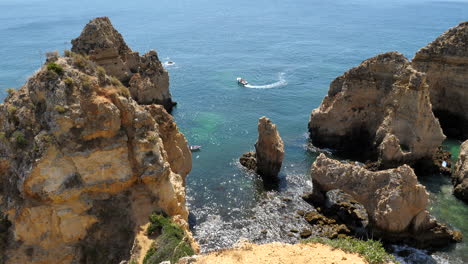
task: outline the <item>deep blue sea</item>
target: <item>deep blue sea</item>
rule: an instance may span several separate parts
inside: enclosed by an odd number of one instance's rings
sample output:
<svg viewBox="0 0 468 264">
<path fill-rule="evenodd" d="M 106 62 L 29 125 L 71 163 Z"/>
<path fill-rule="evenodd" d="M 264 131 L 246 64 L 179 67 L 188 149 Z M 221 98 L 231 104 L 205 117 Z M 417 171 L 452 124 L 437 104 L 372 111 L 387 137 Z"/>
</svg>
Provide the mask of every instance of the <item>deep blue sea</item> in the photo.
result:
<svg viewBox="0 0 468 264">
<path fill-rule="evenodd" d="M 187 181 L 188 204 L 193 216 L 193 231 L 204 250 L 230 246 L 242 237 L 259 242 L 266 242 L 280 239 L 291 225 L 302 223 L 284 216 L 308 205 L 301 204 L 289 205 L 282 197 L 293 197 L 297 199 L 302 192 L 311 188 L 308 170 L 317 154 L 307 149 L 307 127 L 310 111 L 318 106 L 325 95 L 332 80 L 365 59 L 387 51 L 399 51 L 411 59 L 415 52 L 449 28 L 468 18 L 468 1 L 398 0 L 394 1 L 350 0 L 321 1 L 313 0 L 255 0 L 219 1 L 197 0 L 122 1 L 8 0 L 0 0 L 0 99 L 5 98 L 6 88 L 19 88 L 44 61 L 44 54 L 48 51 L 70 49 L 70 39 L 77 37 L 86 23 L 96 16 L 108 16 L 131 48 L 142 53 L 152 49 L 157 50 L 162 61 L 175 61 L 174 65 L 167 66 L 170 76 L 172 96 L 179 104 L 173 113 L 178 125 L 192 144 L 202 145 L 203 149 L 193 155 L 193 169 Z M 261 180 L 241 168 L 237 160 L 242 153 L 253 149 L 257 134 L 257 119 L 265 114 L 277 125 L 286 146 L 279 193 L 263 191 Z M 463 231 L 468 237 L 468 207 L 451 196 L 450 179 L 436 175 L 421 179 L 431 193 L 432 202 L 430 210 L 440 219 Z M 468 263 L 468 243 L 464 242 L 443 251 L 435 252 L 405 250 L 406 263 Z M 235 77 L 245 77 L 254 88 L 239 87 Z M 445 146 L 456 154 L 461 143 L 449 140 Z"/>
</svg>

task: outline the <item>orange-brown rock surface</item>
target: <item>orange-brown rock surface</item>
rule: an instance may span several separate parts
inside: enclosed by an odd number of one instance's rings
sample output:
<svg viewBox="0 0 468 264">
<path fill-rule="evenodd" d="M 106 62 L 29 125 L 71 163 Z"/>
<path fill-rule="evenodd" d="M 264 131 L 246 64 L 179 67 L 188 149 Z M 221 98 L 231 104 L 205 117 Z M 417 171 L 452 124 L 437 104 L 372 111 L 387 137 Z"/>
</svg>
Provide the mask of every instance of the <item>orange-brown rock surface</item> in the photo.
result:
<svg viewBox="0 0 468 264">
<path fill-rule="evenodd" d="M 340 189 L 351 196 L 358 202 L 364 206 L 368 214 L 370 223 L 373 229 L 374 234 L 391 241 L 411 243 L 421 247 L 445 245 L 448 241 L 454 241 L 459 239 L 460 234 L 451 230 L 437 222 L 426 210 L 429 200 L 429 196 L 424 186 L 418 183 L 417 178 L 410 166 L 404 165 L 397 168 L 373 172 L 359 166 L 327 158 L 324 154 L 321 154 L 313 164 L 311 173 L 315 191 L 324 192 L 335 189 Z"/>
<path fill-rule="evenodd" d="M 248 152 L 243 154 L 240 158 L 240 163 L 247 168 L 255 171 L 265 179 L 275 181 L 277 176 L 281 169 L 282 163 L 284 156 L 284 144 L 277 129 L 275 124 L 273 124 L 269 118 L 264 116 L 259 119 L 258 126 L 258 138 L 255 146 L 256 152 Z"/>
<path fill-rule="evenodd" d="M 280 171 L 282 163 L 284 156 L 284 145 L 279 133 L 277 130 L 276 125 L 271 122 L 271 120 L 264 116 L 259 119 L 258 126 L 258 139 L 255 145 L 256 152 L 257 168 L 257 172 L 261 175 L 272 177 L 276 177 Z"/>
<path fill-rule="evenodd" d="M 452 180 L 454 187 L 454 192 L 455 196 L 464 201 L 468 203 L 468 139 L 461 146 L 459 157 L 457 163 L 456 163 L 454 172 L 452 176 Z"/>
<path fill-rule="evenodd" d="M 315 146 L 332 148 L 365 160 L 380 160 L 384 167 L 394 167 L 404 163 L 412 163 L 424 159 L 430 159 L 445 138 L 438 121 L 434 116 L 429 98 L 429 89 L 426 83 L 426 76 L 412 68 L 410 63 L 402 54 L 395 52 L 389 52 L 366 60 L 337 78 L 331 84 L 328 93 L 319 107 L 312 111 L 309 123 L 310 138 Z"/>
<path fill-rule="evenodd" d="M 447 31 L 426 46 L 420 49 L 416 54 L 412 61 L 413 66 L 416 70 L 427 73 L 427 82 L 430 88 L 430 97 L 434 112 L 440 121 L 445 133 L 450 136 L 464 140 L 468 139 L 468 67 L 465 66 L 468 64 L 468 22 L 463 22 Z"/>
<path fill-rule="evenodd" d="M 188 213 L 185 203 L 185 178 L 191 168 L 191 155 L 184 136 L 179 132 L 171 116 L 159 105 L 140 106 L 130 95 L 127 87 L 115 81 L 93 62 L 73 53 L 68 53 L 65 57 L 52 57 L 17 91 L 8 96 L 0 108 L 0 144 L 1 210 L 11 223 L 8 233 L 9 239 L 3 255 L 6 263 L 118 263 L 129 258 L 140 260 L 145 253 L 149 243 L 145 233 L 149 214 L 155 211 L 162 211 L 188 231 Z"/>
<path fill-rule="evenodd" d="M 72 40 L 72 51 L 84 55 L 89 55 L 89 58 L 104 68 L 108 74 L 114 76 L 120 80 L 123 84 L 129 88 L 132 96 L 139 104 L 162 104 L 169 112 L 174 105 L 169 89 L 169 75 L 162 65 L 155 50 L 152 50 L 142 56 L 137 52 L 132 51 L 125 42 L 122 36 L 113 26 L 108 17 L 99 17 L 90 21 L 82 31 L 80 36 Z"/>
</svg>

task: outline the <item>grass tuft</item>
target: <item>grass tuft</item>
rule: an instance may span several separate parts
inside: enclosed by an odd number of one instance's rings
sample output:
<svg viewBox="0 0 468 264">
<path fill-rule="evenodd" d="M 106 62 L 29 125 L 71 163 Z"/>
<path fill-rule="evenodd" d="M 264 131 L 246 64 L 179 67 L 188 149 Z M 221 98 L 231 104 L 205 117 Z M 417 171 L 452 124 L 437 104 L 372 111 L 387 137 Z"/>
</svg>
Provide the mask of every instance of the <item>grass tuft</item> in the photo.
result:
<svg viewBox="0 0 468 264">
<path fill-rule="evenodd" d="M 368 263 L 373 264 L 379 264 L 392 262 L 394 263 L 398 263 L 394 256 L 386 252 L 381 242 L 373 240 L 369 240 L 365 241 L 350 237 L 333 239 L 322 238 L 318 237 L 308 239 L 304 240 L 303 239 L 302 243 L 319 243 L 331 246 L 332 247 L 341 249 L 346 252 L 352 253 L 356 253 L 362 256 Z"/>
<path fill-rule="evenodd" d="M 185 232 L 176 224 L 172 222 L 169 218 L 159 214 L 154 213 L 149 216 L 150 224 L 147 230 L 147 235 L 150 236 L 160 234 L 149 250 L 147 252 L 143 261 L 143 264 L 157 264 L 164 261 L 171 261 L 171 263 L 176 263 L 181 258 L 195 254 L 189 243 L 185 241 Z"/>
</svg>

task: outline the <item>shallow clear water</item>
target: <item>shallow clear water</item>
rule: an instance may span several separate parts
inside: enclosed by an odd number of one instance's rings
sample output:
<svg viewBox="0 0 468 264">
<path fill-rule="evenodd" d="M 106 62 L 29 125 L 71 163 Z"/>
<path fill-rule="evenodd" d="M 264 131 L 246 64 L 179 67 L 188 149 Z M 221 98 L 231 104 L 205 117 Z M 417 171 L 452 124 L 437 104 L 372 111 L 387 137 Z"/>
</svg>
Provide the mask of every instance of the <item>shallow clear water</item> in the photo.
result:
<svg viewBox="0 0 468 264">
<path fill-rule="evenodd" d="M 174 113 L 177 123 L 192 144 L 203 145 L 203 151 L 194 154 L 194 166 L 187 182 L 188 205 L 198 221 L 193 230 L 206 250 L 215 245 L 228 246 L 244 235 L 261 242 L 276 239 L 294 225 L 302 225 L 297 219 L 279 219 L 293 213 L 296 207 L 307 206 L 299 203 L 298 194 L 311 188 L 307 171 L 317 154 L 307 151 L 307 124 L 310 111 L 319 105 L 328 88 L 330 81 L 361 61 L 382 52 L 396 50 L 411 58 L 415 52 L 446 30 L 468 18 L 468 3 L 464 1 L 437 1 L 417 0 L 397 1 L 345 0 L 332 1 L 303 0 L 285 1 L 272 0 L 246 1 L 170 0 L 152 1 L 72 1 L 0 0 L 0 70 L 0 99 L 5 96 L 4 88 L 19 87 L 43 63 L 45 51 L 70 49 L 69 41 L 78 35 L 89 19 L 105 15 L 110 17 L 114 25 L 123 35 L 131 48 L 143 53 L 152 48 L 157 49 L 162 61 L 174 61 L 176 65 L 167 65 L 171 78 L 171 90 L 174 98 L 179 104 Z M 280 194 L 263 192 L 261 180 L 240 168 L 236 159 L 244 152 L 252 150 L 257 136 L 257 119 L 264 114 L 276 123 L 286 145 L 286 155 L 281 177 Z M 439 218 L 468 233 L 466 220 L 468 216 L 467 207 L 452 197 L 448 178 L 431 177 L 424 181 L 432 195 L 431 209 Z M 467 242 L 434 257 L 440 262 L 450 257 L 450 261 L 468 261 Z M 255 87 L 281 82 L 270 89 L 238 87 L 235 77 L 244 77 Z M 292 197 L 299 205 L 284 201 L 279 197 Z"/>
</svg>

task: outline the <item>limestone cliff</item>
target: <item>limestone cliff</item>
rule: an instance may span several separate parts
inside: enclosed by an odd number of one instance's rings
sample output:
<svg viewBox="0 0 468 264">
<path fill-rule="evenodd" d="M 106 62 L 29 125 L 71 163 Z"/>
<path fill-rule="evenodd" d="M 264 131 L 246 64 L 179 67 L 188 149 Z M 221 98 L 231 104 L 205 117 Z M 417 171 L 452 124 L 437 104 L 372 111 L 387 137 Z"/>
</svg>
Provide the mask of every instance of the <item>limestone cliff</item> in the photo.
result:
<svg viewBox="0 0 468 264">
<path fill-rule="evenodd" d="M 259 119 L 258 126 L 258 138 L 255 147 L 256 151 L 255 153 L 249 152 L 243 154 L 240 158 L 240 163 L 249 169 L 254 170 L 265 179 L 274 181 L 281 169 L 282 163 L 284 156 L 284 145 L 279 133 L 277 130 L 276 125 L 271 122 L 271 120 L 264 116 Z"/>
<path fill-rule="evenodd" d="M 90 59 L 106 69 L 107 73 L 119 79 L 124 85 L 128 87 L 133 98 L 140 104 L 162 104 L 169 112 L 175 103 L 172 101 L 169 89 L 169 78 L 168 73 L 161 64 L 156 51 L 152 50 L 142 56 L 137 52 L 132 51 L 125 42 L 122 36 L 113 26 L 108 17 L 99 17 L 90 21 L 83 30 L 80 36 L 72 41 L 72 51 L 79 54 L 88 55 Z"/>
<path fill-rule="evenodd" d="M 426 209 L 429 201 L 429 196 L 424 186 L 418 183 L 417 178 L 412 169 L 407 164 L 397 168 L 374 172 L 365 169 L 356 165 L 343 163 L 326 157 L 321 153 L 312 166 L 312 176 L 314 192 L 325 192 L 335 189 L 340 189 L 352 196 L 355 200 L 363 205 L 367 211 L 374 234 L 384 239 L 396 242 L 405 242 L 422 247 L 431 246 L 445 246 L 448 241 L 460 240 L 460 234 L 449 229 L 445 226 L 440 224 L 431 217 Z"/>
<path fill-rule="evenodd" d="M 310 138 L 315 146 L 333 148 L 351 156 L 366 160 L 381 160 L 384 167 L 393 167 L 405 163 L 412 163 L 424 159 L 430 159 L 445 138 L 438 121 L 433 115 L 425 75 L 413 69 L 408 61 L 402 54 L 395 52 L 388 52 L 364 61 L 358 66 L 351 69 L 331 83 L 328 93 L 319 107 L 312 111 L 309 123 Z"/>
<path fill-rule="evenodd" d="M 132 258 L 140 261 L 145 254 L 150 239 L 144 235 L 150 213 L 154 211 L 164 212 L 188 232 L 188 213 L 185 204 L 185 178 L 191 167 L 191 155 L 184 137 L 178 130 L 171 116 L 160 106 L 154 105 L 142 106 L 132 99 L 127 88 L 94 63 L 80 55 L 68 52 L 65 57 L 50 56 L 47 62 L 17 91 L 8 96 L 0 108 L 0 145 L 1 211 L 7 215 L 11 225 L 9 232 L 10 239 L 4 254 L 6 263 L 116 263 Z M 194 242 L 189 233 L 187 240 Z M 118 49 L 127 50 L 124 45 Z"/>
<path fill-rule="evenodd" d="M 413 66 L 416 70 L 427 73 L 427 82 L 430 88 L 431 100 L 434 112 L 440 121 L 445 133 L 450 136 L 464 140 L 468 139 L 468 69 L 466 66 L 468 63 L 468 22 L 464 22 L 450 29 L 423 48 L 418 51 L 412 61 Z"/>
<path fill-rule="evenodd" d="M 468 203 L 468 140 L 462 144 L 458 160 L 455 166 L 455 169 L 452 177 L 452 181 L 454 186 L 454 192 L 455 196 L 464 201 Z"/>
</svg>

